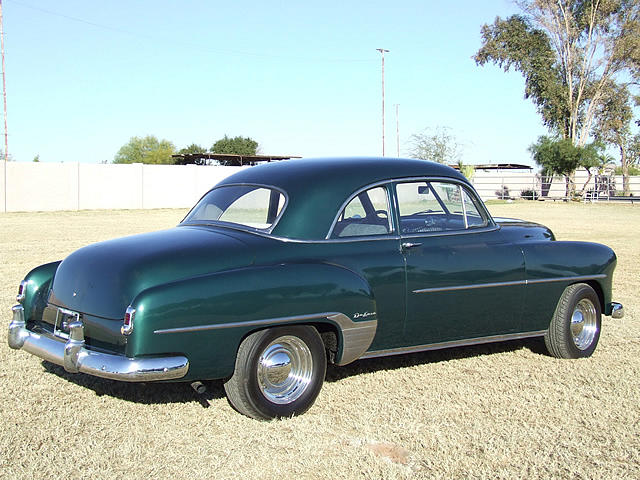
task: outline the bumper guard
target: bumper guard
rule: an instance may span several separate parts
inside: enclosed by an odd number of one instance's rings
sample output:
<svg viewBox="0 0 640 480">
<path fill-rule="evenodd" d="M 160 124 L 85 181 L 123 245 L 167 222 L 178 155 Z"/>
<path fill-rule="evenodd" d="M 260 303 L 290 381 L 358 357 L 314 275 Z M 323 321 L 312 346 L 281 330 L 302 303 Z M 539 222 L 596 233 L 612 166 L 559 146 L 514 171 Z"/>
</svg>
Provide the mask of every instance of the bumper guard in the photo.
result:
<svg viewBox="0 0 640 480">
<path fill-rule="evenodd" d="M 84 327 L 81 321 L 77 320 L 69 325 L 70 332 L 69 339 L 65 342 L 44 334 L 38 334 L 27 329 L 24 316 L 24 309 L 22 305 L 17 305 L 12 308 L 13 314 L 13 320 L 9 323 L 8 343 L 11 348 L 24 350 L 45 360 L 64 367 L 67 372 L 74 373 L 84 373 L 100 377 L 122 381 L 137 382 L 178 379 L 185 376 L 189 367 L 188 359 L 183 356 L 130 358 L 124 356 L 93 351 L 85 348 Z"/>
<path fill-rule="evenodd" d="M 620 319 L 624 317 L 624 308 L 622 304 L 615 302 L 611 302 L 610 306 L 611 310 L 611 317 L 615 319 Z"/>
</svg>

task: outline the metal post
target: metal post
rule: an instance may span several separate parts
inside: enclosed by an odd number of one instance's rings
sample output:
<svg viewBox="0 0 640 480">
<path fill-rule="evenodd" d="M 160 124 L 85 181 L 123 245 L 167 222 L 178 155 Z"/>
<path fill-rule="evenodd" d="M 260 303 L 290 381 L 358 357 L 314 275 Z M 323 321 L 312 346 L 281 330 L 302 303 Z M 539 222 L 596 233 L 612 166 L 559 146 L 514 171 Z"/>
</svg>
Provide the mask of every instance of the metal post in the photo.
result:
<svg viewBox="0 0 640 480">
<path fill-rule="evenodd" d="M 381 48 L 375 49 L 381 53 L 382 69 L 382 156 L 385 156 L 385 86 L 384 65 L 384 54 L 390 50 Z"/>
<path fill-rule="evenodd" d="M 396 135 L 397 153 L 397 157 L 400 157 L 400 152 L 399 131 L 399 104 L 395 104 L 396 122 Z"/>
<path fill-rule="evenodd" d="M 1 52 L 2 74 L 3 99 L 4 111 L 4 137 L 5 141 L 4 158 L 4 211 L 7 212 L 7 172 L 8 150 L 7 114 L 5 67 L 4 42 L 3 20 L 2 5 L 2 1 L 0 0 L 0 48 Z"/>
</svg>

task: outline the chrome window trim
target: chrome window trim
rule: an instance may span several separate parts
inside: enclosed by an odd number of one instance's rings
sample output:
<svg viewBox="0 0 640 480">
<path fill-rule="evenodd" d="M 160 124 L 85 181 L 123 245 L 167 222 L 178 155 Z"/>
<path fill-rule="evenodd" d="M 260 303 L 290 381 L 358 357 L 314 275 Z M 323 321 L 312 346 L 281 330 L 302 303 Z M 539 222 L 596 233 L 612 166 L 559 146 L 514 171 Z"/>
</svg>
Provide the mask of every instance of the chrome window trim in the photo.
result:
<svg viewBox="0 0 640 480">
<path fill-rule="evenodd" d="M 279 222 L 287 208 L 289 203 L 289 197 L 286 191 L 278 187 L 272 185 L 252 183 L 229 183 L 231 184 L 216 185 L 204 194 L 200 198 L 177 226 L 194 226 L 198 225 L 217 226 L 225 227 L 252 233 L 257 233 L 270 234 Z M 263 188 L 276 191 L 282 194 L 285 198 L 285 202 L 281 210 L 272 224 L 268 228 L 264 229 L 253 228 L 249 226 L 232 222 L 219 221 L 211 221 L 203 222 L 195 221 L 192 223 L 184 223 L 186 219 L 191 213 L 208 194 L 214 190 L 227 187 L 252 187 Z"/>
<path fill-rule="evenodd" d="M 236 183 L 217 186 L 212 188 L 199 199 L 196 205 L 213 189 L 228 186 L 254 186 L 274 189 L 285 195 L 285 204 L 280 214 L 269 229 L 252 229 L 238 224 L 222 222 L 183 223 L 185 219 L 177 226 L 196 226 L 200 225 L 227 228 L 253 234 L 278 241 L 296 243 L 346 243 L 366 241 L 397 240 L 404 238 L 431 236 L 443 236 L 489 232 L 499 230 L 500 226 L 495 222 L 484 204 L 471 184 L 452 177 L 427 176 L 423 177 L 392 178 L 371 183 L 357 190 L 342 203 L 330 227 L 328 234 L 322 239 L 312 239 L 294 238 L 272 235 L 272 230 L 276 227 L 288 205 L 289 199 L 287 192 L 278 187 L 266 184 L 244 183 Z M 398 206 L 395 201 L 395 185 L 399 183 L 407 183 L 416 181 L 444 181 L 457 184 L 468 190 L 471 199 L 475 198 L 479 202 L 474 202 L 486 217 L 488 225 L 481 227 L 472 227 L 467 229 L 438 232 L 426 232 L 406 234 L 399 233 L 392 218 L 396 216 Z M 387 234 L 352 237 L 330 238 L 340 215 L 348 203 L 356 196 L 364 191 L 383 185 L 387 191 L 387 199 L 391 232 Z M 185 217 L 193 210 L 194 206 Z"/>
<path fill-rule="evenodd" d="M 356 191 L 341 204 L 325 238 L 325 240 L 336 240 L 337 238 L 331 238 L 335 227 L 340 216 L 346 207 L 355 197 L 368 190 L 373 188 L 382 187 L 385 189 L 386 193 L 388 216 L 389 233 L 375 236 L 375 237 L 382 236 L 388 236 L 395 233 L 394 227 L 392 221 L 392 205 L 390 197 L 390 191 L 387 185 L 393 181 L 391 180 L 386 180 L 380 181 L 368 185 Z M 364 237 L 357 237 L 358 239 L 362 239 Z"/>
<path fill-rule="evenodd" d="M 537 337 L 545 335 L 547 330 L 534 331 L 510 334 L 506 334 L 496 335 L 459 340 L 441 342 L 407 347 L 403 347 L 367 352 L 359 358 L 363 359 L 381 357 L 410 353 L 415 353 L 434 350 L 465 346 L 469 346 L 481 344 Z"/>
<path fill-rule="evenodd" d="M 422 182 L 434 182 L 453 183 L 466 190 L 471 201 L 477 206 L 481 206 L 480 213 L 484 215 L 487 221 L 486 226 L 476 227 L 468 227 L 467 224 L 466 214 L 464 215 L 465 229 L 436 232 L 420 232 L 407 234 L 403 234 L 398 227 L 399 233 L 403 238 L 407 237 L 424 236 L 436 236 L 456 234 L 481 232 L 498 230 L 500 227 L 493 219 L 486 206 L 481 200 L 475 189 L 471 184 L 455 178 L 449 177 L 409 177 L 407 178 L 391 180 L 394 188 L 394 193 L 397 198 L 396 186 L 401 183 Z M 397 207 L 398 220 L 398 225 L 400 221 L 400 212 L 399 201 Z M 464 198 L 462 195 L 463 212 L 467 212 L 464 205 Z"/>
<path fill-rule="evenodd" d="M 498 226 L 487 226 L 475 228 L 473 227 L 466 229 L 435 232 L 418 232 L 405 234 L 401 234 L 401 238 L 430 237 L 435 237 L 457 235 L 462 235 L 473 234 L 496 231 L 501 228 Z"/>
<path fill-rule="evenodd" d="M 459 184 L 458 186 L 460 198 L 461 199 L 462 211 L 464 223 L 465 230 L 469 229 L 468 221 L 466 212 L 465 197 L 465 191 L 461 185 Z"/>
<path fill-rule="evenodd" d="M 412 293 L 420 294 L 423 293 L 432 293 L 450 291 L 469 290 L 476 289 L 502 287 L 513 286 L 524 286 L 532 284 L 537 284 L 557 282 L 592 280 L 606 278 L 606 274 L 595 274 L 597 275 L 580 276 L 558 277 L 539 279 L 528 279 L 504 282 L 499 282 L 480 284 L 460 285 L 444 287 L 437 287 L 413 290 Z"/>
</svg>

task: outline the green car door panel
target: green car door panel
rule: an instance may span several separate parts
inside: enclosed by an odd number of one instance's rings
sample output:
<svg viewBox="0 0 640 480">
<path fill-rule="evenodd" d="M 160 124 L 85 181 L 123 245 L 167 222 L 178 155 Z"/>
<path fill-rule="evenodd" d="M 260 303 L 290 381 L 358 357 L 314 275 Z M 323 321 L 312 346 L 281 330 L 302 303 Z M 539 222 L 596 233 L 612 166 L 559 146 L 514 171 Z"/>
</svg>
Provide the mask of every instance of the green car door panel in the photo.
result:
<svg viewBox="0 0 640 480">
<path fill-rule="evenodd" d="M 424 344 L 522 331 L 521 315 L 525 291 L 525 264 L 521 247 L 504 241 L 498 231 L 441 236 L 412 237 L 411 242 L 421 244 L 406 250 L 407 278 L 407 319 L 405 329 L 405 343 L 410 344 Z"/>
</svg>

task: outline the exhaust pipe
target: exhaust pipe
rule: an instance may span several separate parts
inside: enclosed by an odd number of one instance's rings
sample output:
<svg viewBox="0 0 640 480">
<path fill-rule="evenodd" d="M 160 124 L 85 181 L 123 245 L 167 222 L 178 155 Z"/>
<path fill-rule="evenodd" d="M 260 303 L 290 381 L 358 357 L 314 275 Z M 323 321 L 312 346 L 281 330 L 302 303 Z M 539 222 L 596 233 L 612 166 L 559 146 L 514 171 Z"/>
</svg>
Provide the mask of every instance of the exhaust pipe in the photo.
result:
<svg viewBox="0 0 640 480">
<path fill-rule="evenodd" d="M 198 381 L 195 381 L 190 384 L 192 388 L 197 394 L 201 394 L 205 393 L 206 389 L 206 387 L 202 382 Z"/>
</svg>

